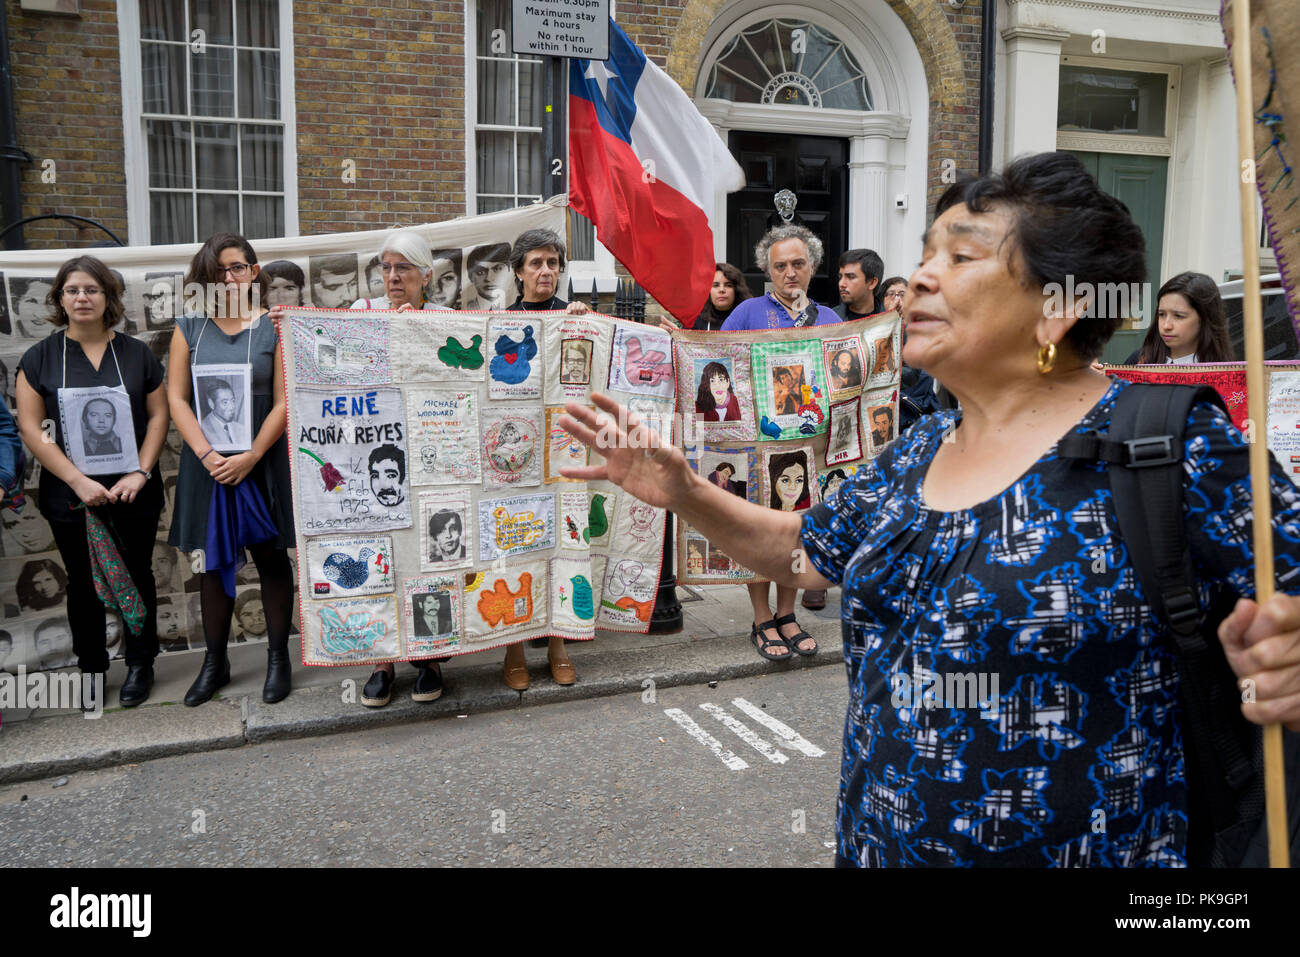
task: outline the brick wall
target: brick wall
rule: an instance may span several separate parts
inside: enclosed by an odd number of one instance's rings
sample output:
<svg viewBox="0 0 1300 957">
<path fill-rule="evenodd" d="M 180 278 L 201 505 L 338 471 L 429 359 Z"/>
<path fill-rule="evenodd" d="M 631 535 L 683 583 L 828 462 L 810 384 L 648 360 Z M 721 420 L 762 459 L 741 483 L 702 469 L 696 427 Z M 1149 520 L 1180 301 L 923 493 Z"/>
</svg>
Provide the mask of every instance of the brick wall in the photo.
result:
<svg viewBox="0 0 1300 957">
<path fill-rule="evenodd" d="M 315 2 L 294 4 L 294 35 L 300 232 L 304 235 L 448 219 L 465 213 L 464 172 L 465 154 L 464 117 L 464 4 L 455 0 L 389 0 L 382 6 Z M 344 182 L 344 160 L 355 161 L 356 182 Z"/>
<path fill-rule="evenodd" d="M 18 143 L 34 160 L 22 170 L 23 216 L 57 213 L 79 215 L 99 221 L 126 241 L 127 224 L 118 28 L 114 0 L 81 0 L 81 17 L 69 17 L 21 11 L 19 0 L 6 0 Z M 92 240 L 109 238 L 101 231 L 54 220 L 30 224 L 23 230 L 29 246 L 83 245 Z M 42 182 L 43 160 L 53 160 L 53 182 Z"/>
</svg>

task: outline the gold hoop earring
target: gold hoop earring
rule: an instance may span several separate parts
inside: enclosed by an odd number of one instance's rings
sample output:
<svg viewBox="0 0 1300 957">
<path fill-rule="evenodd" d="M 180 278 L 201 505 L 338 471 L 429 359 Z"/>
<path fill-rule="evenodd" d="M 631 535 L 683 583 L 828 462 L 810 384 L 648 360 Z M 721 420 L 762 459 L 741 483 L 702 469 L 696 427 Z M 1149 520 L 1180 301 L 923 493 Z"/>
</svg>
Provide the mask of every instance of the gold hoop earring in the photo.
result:
<svg viewBox="0 0 1300 957">
<path fill-rule="evenodd" d="M 1041 346 L 1037 354 L 1037 368 L 1040 374 L 1048 374 L 1054 367 L 1057 350 L 1054 342 L 1050 342 L 1045 345 Z"/>
</svg>

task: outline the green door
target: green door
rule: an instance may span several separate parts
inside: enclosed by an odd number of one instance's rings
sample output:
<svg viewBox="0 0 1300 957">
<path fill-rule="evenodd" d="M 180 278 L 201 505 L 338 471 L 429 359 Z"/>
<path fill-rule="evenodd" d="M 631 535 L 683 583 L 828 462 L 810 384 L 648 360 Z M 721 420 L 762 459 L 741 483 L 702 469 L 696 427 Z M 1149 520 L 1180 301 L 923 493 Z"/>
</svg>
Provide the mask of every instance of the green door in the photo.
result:
<svg viewBox="0 0 1300 957">
<path fill-rule="evenodd" d="M 1076 151 L 1066 151 L 1076 156 L 1097 180 L 1101 188 L 1127 206 L 1146 239 L 1148 277 L 1153 295 L 1165 278 L 1162 273 L 1163 228 L 1167 185 L 1168 157 Z M 1104 361 L 1119 362 L 1139 346 L 1154 312 L 1154 303 L 1144 301 L 1142 330 L 1122 330 L 1115 335 L 1105 351 Z"/>
</svg>

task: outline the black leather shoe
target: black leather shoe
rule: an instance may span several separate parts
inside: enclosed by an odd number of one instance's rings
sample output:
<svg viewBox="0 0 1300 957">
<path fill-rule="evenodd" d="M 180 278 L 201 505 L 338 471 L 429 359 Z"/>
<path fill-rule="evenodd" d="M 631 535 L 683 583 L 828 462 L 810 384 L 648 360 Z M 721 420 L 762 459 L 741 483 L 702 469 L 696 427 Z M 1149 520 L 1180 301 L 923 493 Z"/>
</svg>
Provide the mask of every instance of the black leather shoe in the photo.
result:
<svg viewBox="0 0 1300 957">
<path fill-rule="evenodd" d="M 128 669 L 127 677 L 120 691 L 120 704 L 124 707 L 135 707 L 147 700 L 154 682 L 154 671 L 152 665 L 130 665 Z"/>
<path fill-rule="evenodd" d="M 98 705 L 102 705 L 101 696 L 107 685 L 107 673 L 82 672 L 80 676 L 81 680 L 81 711 L 86 712 L 94 712 Z"/>
<path fill-rule="evenodd" d="M 291 688 L 291 664 L 287 647 L 286 649 L 268 650 L 268 667 L 262 696 L 265 703 L 276 703 L 283 700 L 289 695 Z"/>
<path fill-rule="evenodd" d="M 438 699 L 442 695 L 443 687 L 439 664 L 434 662 L 417 663 L 418 673 L 412 693 L 412 700 L 419 702 L 431 702 Z"/>
<path fill-rule="evenodd" d="M 361 702 L 364 706 L 374 708 L 382 707 L 390 703 L 394 676 L 394 672 L 384 669 L 377 669 L 363 687 L 361 698 Z"/>
<path fill-rule="evenodd" d="M 231 678 L 229 658 L 226 654 L 215 655 L 211 652 L 205 652 L 205 657 L 198 676 L 185 695 L 184 704 L 192 707 L 200 705 L 211 699 L 218 689 L 230 683 Z"/>
<path fill-rule="evenodd" d="M 826 590 L 810 590 L 804 590 L 802 601 L 803 607 L 812 610 L 820 610 L 825 608 L 827 603 L 827 594 Z"/>
</svg>

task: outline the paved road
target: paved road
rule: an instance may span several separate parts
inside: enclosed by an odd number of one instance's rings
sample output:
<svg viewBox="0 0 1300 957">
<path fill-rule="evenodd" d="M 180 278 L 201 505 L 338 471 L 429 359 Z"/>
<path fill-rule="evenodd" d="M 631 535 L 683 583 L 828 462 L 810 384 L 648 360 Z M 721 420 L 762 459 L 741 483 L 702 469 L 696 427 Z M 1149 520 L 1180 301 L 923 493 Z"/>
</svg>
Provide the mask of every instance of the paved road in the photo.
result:
<svg viewBox="0 0 1300 957">
<path fill-rule="evenodd" d="M 708 685 L 686 686 L 634 694 L 184 756 L 71 776 L 57 788 L 51 779 L 0 787 L 0 863 L 12 865 L 145 866 L 204 865 L 645 865 L 826 866 L 832 861 L 833 820 L 846 689 L 843 669 L 826 667 Z"/>
</svg>

